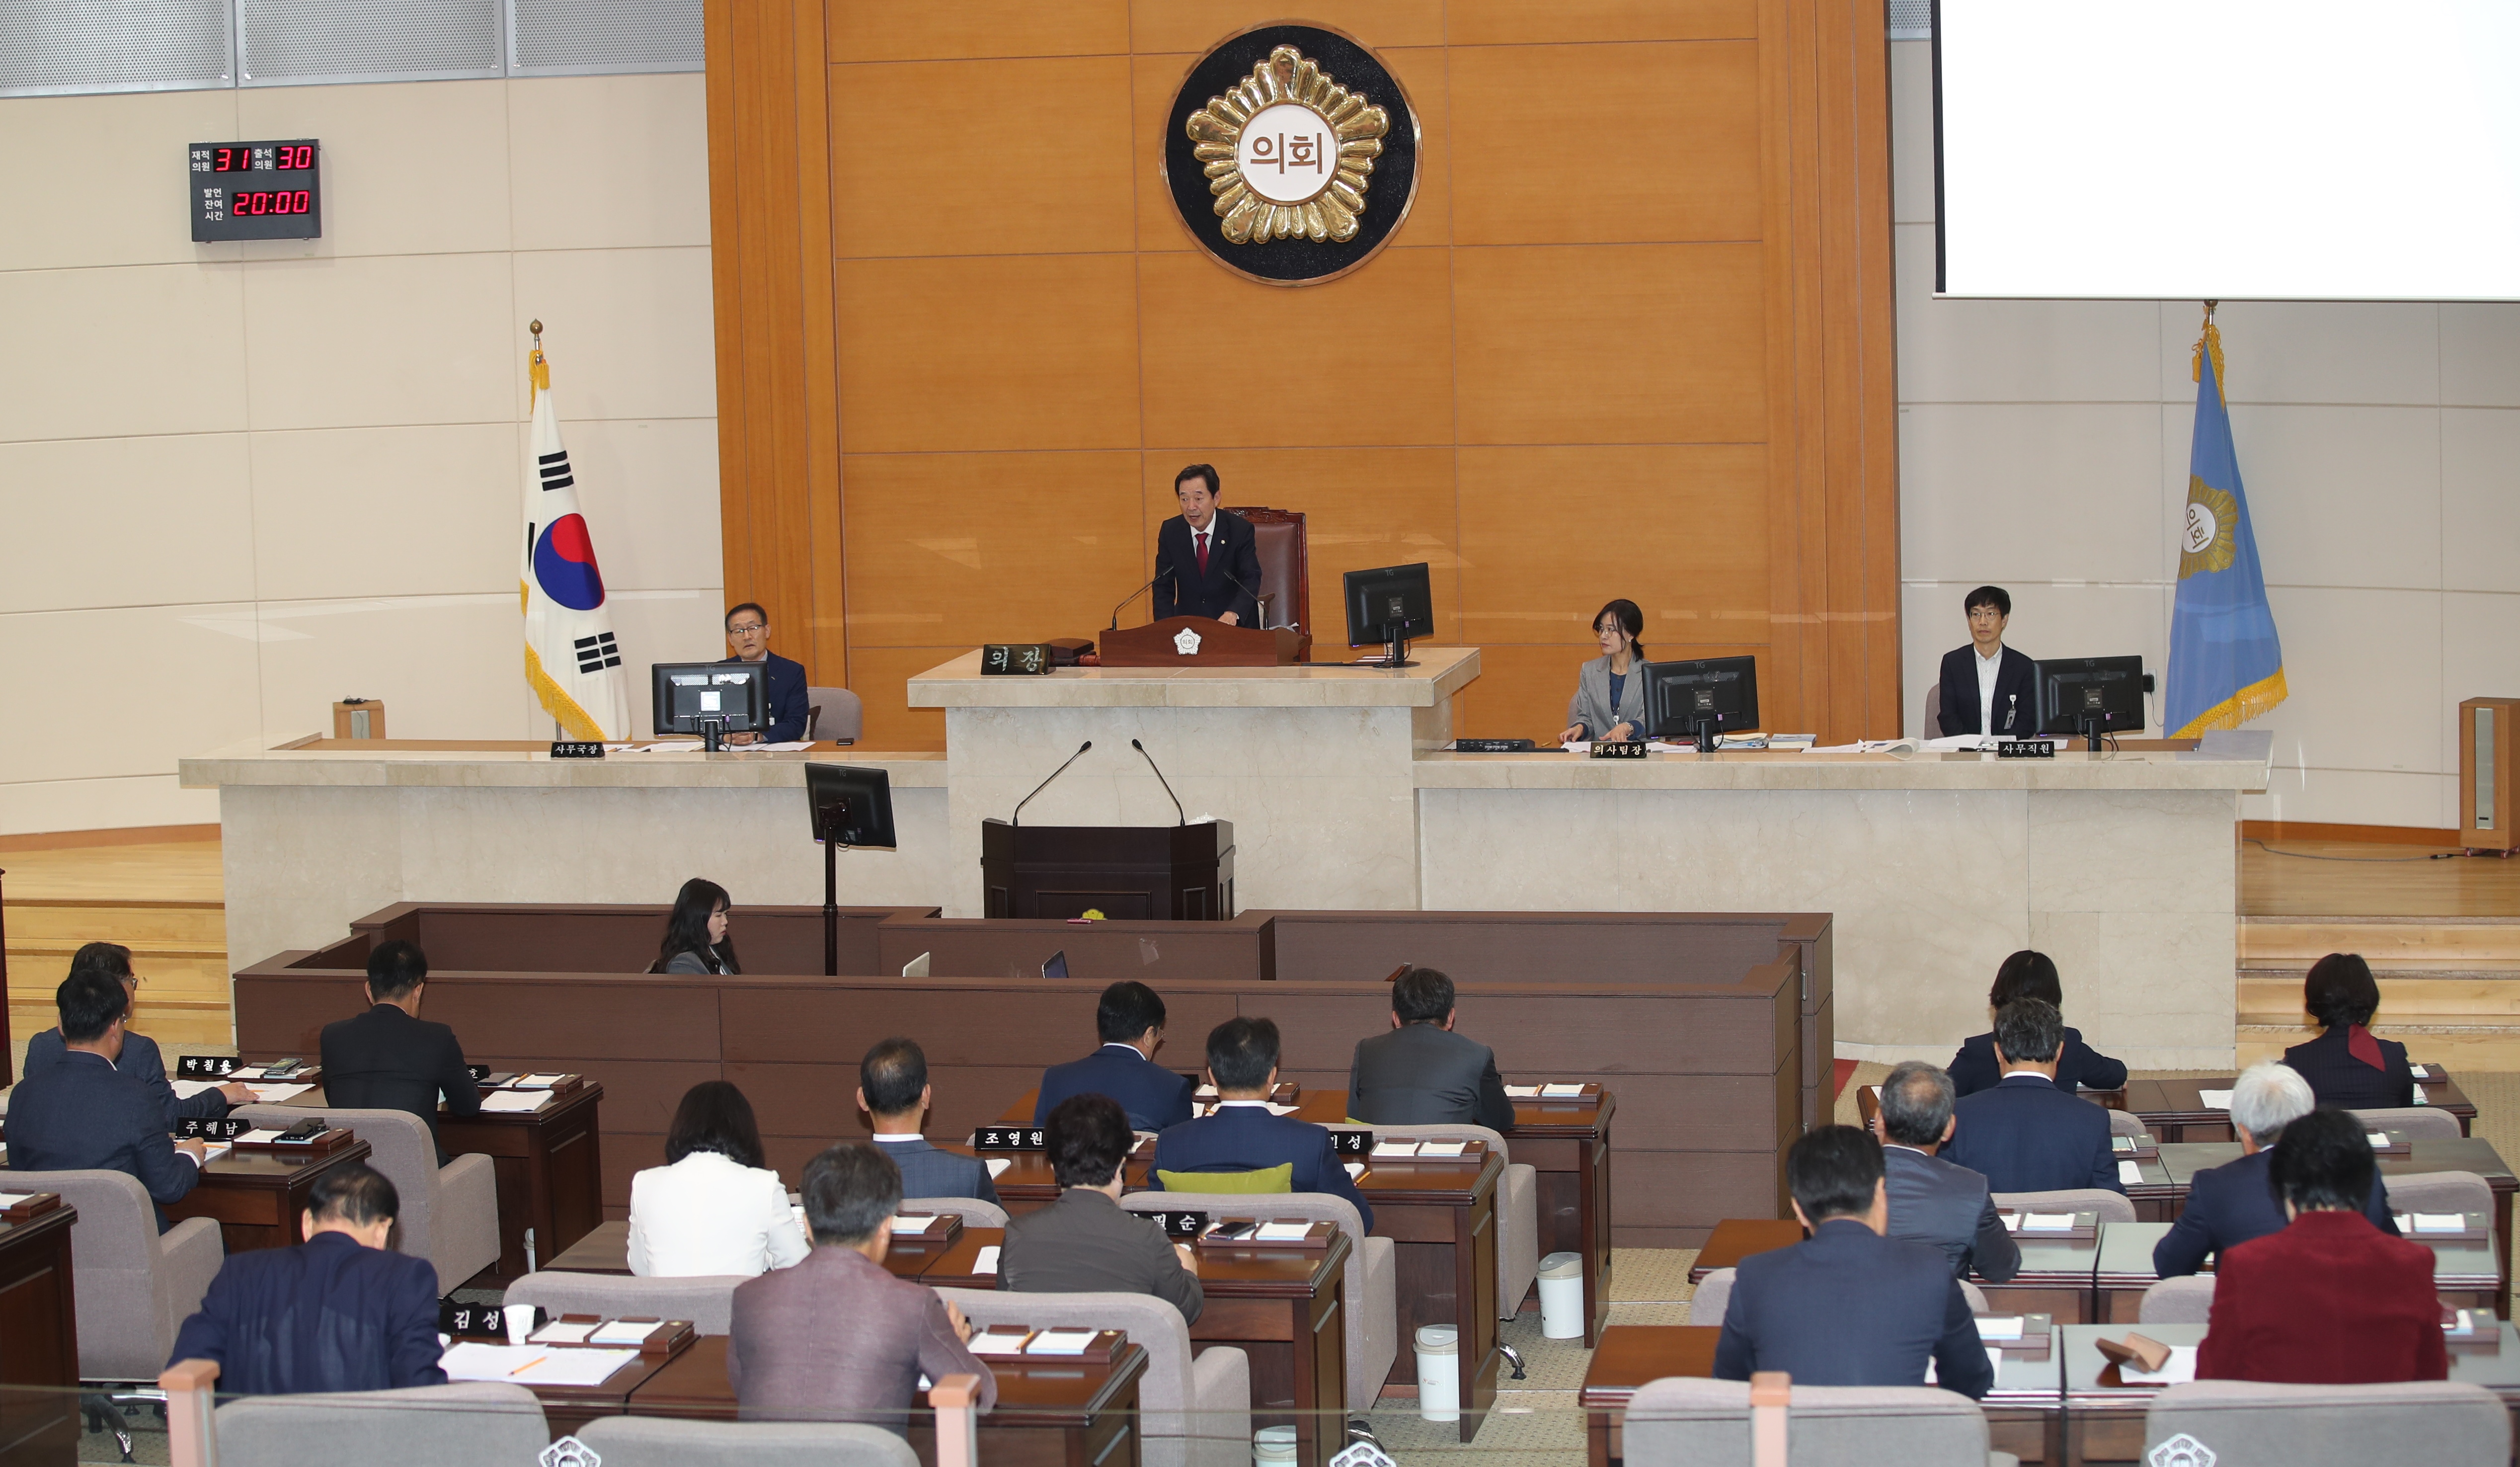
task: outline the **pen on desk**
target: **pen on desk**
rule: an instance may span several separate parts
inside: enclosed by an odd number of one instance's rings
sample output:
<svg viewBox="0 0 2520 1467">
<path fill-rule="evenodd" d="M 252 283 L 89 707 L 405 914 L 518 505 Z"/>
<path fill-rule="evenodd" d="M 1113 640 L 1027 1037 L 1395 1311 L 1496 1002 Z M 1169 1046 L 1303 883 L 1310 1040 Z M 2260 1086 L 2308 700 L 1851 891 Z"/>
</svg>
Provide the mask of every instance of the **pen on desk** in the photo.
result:
<svg viewBox="0 0 2520 1467">
<path fill-rule="evenodd" d="M 549 1358 L 547 1354 L 518 1367 L 510 1372 L 511 1377 L 515 1376 L 543 1362 Z"/>
</svg>

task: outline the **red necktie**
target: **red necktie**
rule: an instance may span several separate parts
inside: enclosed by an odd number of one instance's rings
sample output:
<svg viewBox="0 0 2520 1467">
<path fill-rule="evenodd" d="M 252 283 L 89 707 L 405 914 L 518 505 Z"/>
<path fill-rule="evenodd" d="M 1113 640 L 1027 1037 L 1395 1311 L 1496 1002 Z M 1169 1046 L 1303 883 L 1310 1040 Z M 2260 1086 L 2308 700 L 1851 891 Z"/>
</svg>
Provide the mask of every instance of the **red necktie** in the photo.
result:
<svg viewBox="0 0 2520 1467">
<path fill-rule="evenodd" d="M 1208 558 L 1208 531 L 1197 531 L 1195 549 L 1199 570 L 1203 577 L 1207 568 Z"/>
</svg>

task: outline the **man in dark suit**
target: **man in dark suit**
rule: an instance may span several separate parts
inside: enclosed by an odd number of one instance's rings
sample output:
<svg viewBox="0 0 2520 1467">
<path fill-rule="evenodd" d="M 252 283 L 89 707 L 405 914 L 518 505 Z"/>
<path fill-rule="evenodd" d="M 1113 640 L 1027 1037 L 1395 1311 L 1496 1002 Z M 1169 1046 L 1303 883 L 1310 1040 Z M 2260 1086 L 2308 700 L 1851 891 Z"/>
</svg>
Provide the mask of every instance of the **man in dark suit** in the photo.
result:
<svg viewBox="0 0 2520 1467">
<path fill-rule="evenodd" d="M 1046 1070 L 1040 1086 L 1032 1124 L 1044 1125 L 1051 1111 L 1073 1094 L 1101 1093 L 1120 1103 L 1134 1128 L 1154 1133 L 1192 1119 L 1194 1085 L 1190 1079 L 1151 1062 L 1160 1040 L 1167 1014 L 1162 998 L 1137 981 L 1119 981 L 1104 988 L 1098 1003 L 1097 1026 L 1102 1044 L 1095 1054 Z"/>
<path fill-rule="evenodd" d="M 2010 954 L 2002 964 L 1990 990 L 1989 1009 L 1998 1010 L 2018 997 L 2038 998 L 2062 1011 L 2061 978 L 2051 957 L 2038 950 L 2024 949 Z M 2087 1044 L 2079 1031 L 2068 1026 L 2065 1030 L 2055 1080 L 2060 1089 L 2116 1090 L 2126 1085 L 2129 1072 L 2124 1063 L 2100 1054 Z M 1967 1037 L 1948 1068 L 1958 1095 L 1963 1097 L 1996 1085 L 2002 1078 L 1991 1032 Z"/>
<path fill-rule="evenodd" d="M 1795 1215 L 1812 1232 L 1803 1243 L 1742 1259 L 1726 1310 L 1712 1372 L 1717 1379 L 1745 1381 L 1758 1371 L 1786 1371 L 1797 1386 L 1922 1386 L 1929 1357 L 1940 1387 L 1977 1399 L 1993 1387 L 1994 1373 L 1964 1295 L 1942 1252 L 1930 1245 L 1885 1236 L 1887 1205 L 1881 1148 L 1856 1127 L 1827 1124 L 1802 1135 L 1788 1152 L 1788 1179 Z"/>
<path fill-rule="evenodd" d="M 1951 1262 L 1955 1277 L 1967 1277 L 1973 1268 L 1988 1283 L 2002 1284 L 2019 1272 L 2019 1250 L 1992 1202 L 1986 1177 L 1935 1155 L 1954 1133 L 1954 1094 L 1950 1077 L 1932 1066 L 1912 1061 L 1896 1066 L 1882 1083 L 1875 1126 L 1882 1143 L 1888 1210 L 1888 1236 L 1927 1243 L 1940 1249 Z"/>
<path fill-rule="evenodd" d="M 2037 732 L 2035 703 L 2036 665 L 2032 660 L 2002 643 L 2012 604 L 2004 589 L 1990 585 L 1973 589 L 1964 601 L 1972 643 L 1946 654 L 1939 674 L 1939 711 L 1942 736 L 1976 734 L 2022 737 Z"/>
<path fill-rule="evenodd" d="M 1433 969 L 1413 966 L 1392 984 L 1392 1031 L 1357 1042 L 1349 1081 L 1348 1114 L 1355 1119 L 1377 1124 L 1477 1124 L 1503 1132 L 1512 1127 L 1514 1116 L 1490 1048 L 1455 1032 L 1456 991 L 1450 977 Z"/>
<path fill-rule="evenodd" d="M 2317 1108 L 2308 1082 L 2283 1062 L 2267 1061 L 2251 1067 L 2234 1080 L 2229 1113 L 2243 1153 L 2239 1160 L 2194 1172 L 2184 1205 L 2170 1232 L 2157 1242 L 2153 1256 L 2156 1273 L 2163 1278 L 2195 1274 L 2207 1261 L 2245 1242 L 2283 1230 L 2289 1221 L 2271 1181 L 2272 1149 L 2289 1123 Z M 2378 1230 L 2391 1236 L 2400 1235 L 2382 1179 L 2375 1169 L 2362 1213 Z"/>
<path fill-rule="evenodd" d="M 1956 1132 L 1943 1154 L 1946 1160 L 1983 1174 L 1994 1192 L 2008 1193 L 2095 1188 L 2124 1192 L 2111 1147 L 2107 1115 L 2099 1106 L 2058 1088 L 2054 1078 L 2062 1043 L 2063 1023 L 2054 1007 L 2039 999 L 2019 998 L 1999 1010 L 1993 1041 L 2005 1076 L 1995 1088 L 1960 1098 L 1955 1103 Z"/>
<path fill-rule="evenodd" d="M 758 603 L 745 602 L 730 610 L 725 619 L 728 640 L 735 654 L 723 663 L 748 662 L 767 663 L 765 699 L 770 724 L 762 733 L 742 732 L 726 734 L 725 743 L 790 742 L 808 738 L 810 712 L 806 670 L 802 665 L 769 652 L 770 627 L 766 612 Z"/>
<path fill-rule="evenodd" d="M 395 940 L 379 945 L 369 957 L 367 990 L 372 1006 L 367 1013 L 324 1027 L 319 1041 L 327 1103 L 349 1109 L 394 1109 L 423 1118 L 435 1138 L 438 1105 L 442 1096 L 449 1115 L 463 1120 L 480 1113 L 479 1092 L 450 1027 L 418 1019 L 428 972 L 426 957 L 416 944 Z"/>
<path fill-rule="evenodd" d="M 880 1041 L 863 1057 L 856 1102 L 870 1117 L 876 1141 L 899 1169 L 906 1198 L 973 1198 L 995 1204 L 1000 1201 L 987 1169 L 978 1158 L 939 1150 L 922 1139 L 922 1122 L 933 1103 L 922 1048 L 911 1039 L 895 1037 Z"/>
<path fill-rule="evenodd" d="M 1195 1190 L 1195 1179 L 1184 1173 L 1249 1171 L 1290 1166 L 1289 1191 L 1322 1192 L 1344 1198 L 1357 1208 L 1368 1230 L 1372 1226 L 1373 1212 L 1335 1154 L 1328 1128 L 1271 1113 L 1268 1103 L 1278 1076 L 1280 1031 L 1272 1020 L 1237 1017 L 1215 1028 L 1207 1038 L 1208 1075 L 1220 1097 L 1214 1115 L 1174 1125 L 1159 1134 L 1152 1169 L 1155 1190 Z"/>
<path fill-rule="evenodd" d="M 1177 474 L 1176 492 L 1184 514 L 1165 521 L 1158 528 L 1155 582 L 1152 588 L 1154 620 L 1180 616 L 1209 617 L 1230 624 L 1258 624 L 1257 591 L 1261 574 L 1254 531 L 1248 523 L 1218 508 L 1221 485 L 1215 468 L 1195 463 Z"/>
<path fill-rule="evenodd" d="M 1116 1102 L 1096 1093 L 1071 1097 L 1053 1110 L 1047 1124 L 1049 1154 L 1060 1194 L 1051 1206 L 1009 1220 L 998 1274 L 999 1289 L 1019 1292 L 1128 1292 L 1154 1295 L 1176 1306 L 1188 1323 L 1195 1323 L 1203 1309 L 1203 1293 L 1191 1248 L 1170 1242 L 1152 1219 L 1120 1209 L 1122 1165 L 1136 1139 Z"/>
<path fill-rule="evenodd" d="M 154 1097 L 170 1132 L 182 1119 L 216 1119 L 226 1117 L 231 1106 L 251 1103 L 254 1092 L 239 1081 L 205 1088 L 189 1097 L 179 1097 L 168 1078 L 156 1041 L 127 1028 L 128 1013 L 122 1050 L 113 1065 L 117 1071 L 136 1079 Z M 114 943 L 98 941 L 84 944 L 74 954 L 69 967 L 71 976 L 90 970 L 102 972 L 122 984 L 135 1006 L 140 979 L 130 965 L 130 948 Z M 61 1061 L 68 1051 L 60 1030 L 54 1027 L 29 1037 L 20 1077 L 35 1075 Z"/>
<path fill-rule="evenodd" d="M 124 1044 L 129 996 L 121 983 L 93 968 L 70 976 L 57 989 L 57 1010 L 66 1052 L 59 1062 L 22 1079 L 11 1094 L 7 1121 L 10 1169 L 20 1171 L 118 1170 L 135 1177 L 152 1198 L 159 1232 L 169 1225 L 162 1206 L 182 1199 L 194 1189 L 207 1152 L 202 1141 L 171 1141 L 158 1101 L 139 1080 L 115 1068 Z"/>
<path fill-rule="evenodd" d="M 389 1390 L 447 1383 L 439 1364 L 437 1278 L 428 1261 L 390 1251 L 388 1241 L 398 1211 L 398 1195 L 390 1180 L 362 1162 L 330 1169 L 315 1180 L 300 1220 L 305 1241 L 295 1246 L 230 1255 L 179 1333 L 169 1363 L 204 1358 L 220 1364 L 219 1392 L 255 1395 Z"/>
</svg>

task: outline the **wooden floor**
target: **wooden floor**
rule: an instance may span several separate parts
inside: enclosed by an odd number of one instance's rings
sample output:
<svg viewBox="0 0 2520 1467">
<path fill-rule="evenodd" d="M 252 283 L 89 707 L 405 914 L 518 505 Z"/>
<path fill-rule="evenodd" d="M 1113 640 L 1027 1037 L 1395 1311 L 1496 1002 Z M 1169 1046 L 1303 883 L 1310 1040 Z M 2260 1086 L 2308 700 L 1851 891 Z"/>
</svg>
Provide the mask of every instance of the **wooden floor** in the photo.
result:
<svg viewBox="0 0 2520 1467">
<path fill-rule="evenodd" d="M 2520 917 L 2520 859 L 2456 856 L 2434 860 L 2432 848 L 2289 840 L 2262 842 L 2250 838 L 2240 845 L 2239 911 L 2242 916 Z"/>
</svg>

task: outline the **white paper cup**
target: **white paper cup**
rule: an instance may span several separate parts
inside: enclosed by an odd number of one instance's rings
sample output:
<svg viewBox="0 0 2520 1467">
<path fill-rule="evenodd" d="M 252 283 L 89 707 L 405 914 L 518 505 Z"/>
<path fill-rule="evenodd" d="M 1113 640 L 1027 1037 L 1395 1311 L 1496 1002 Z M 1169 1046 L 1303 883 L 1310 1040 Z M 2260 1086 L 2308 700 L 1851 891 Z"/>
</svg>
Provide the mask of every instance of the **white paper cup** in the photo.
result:
<svg viewBox="0 0 2520 1467">
<path fill-rule="evenodd" d="M 531 1306 L 520 1306 L 504 1313 L 504 1324 L 510 1345 L 520 1346 L 527 1344 L 534 1327 L 534 1311 Z"/>
</svg>

